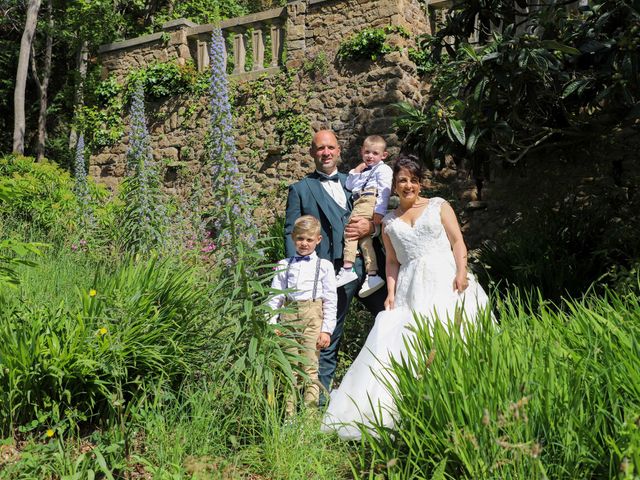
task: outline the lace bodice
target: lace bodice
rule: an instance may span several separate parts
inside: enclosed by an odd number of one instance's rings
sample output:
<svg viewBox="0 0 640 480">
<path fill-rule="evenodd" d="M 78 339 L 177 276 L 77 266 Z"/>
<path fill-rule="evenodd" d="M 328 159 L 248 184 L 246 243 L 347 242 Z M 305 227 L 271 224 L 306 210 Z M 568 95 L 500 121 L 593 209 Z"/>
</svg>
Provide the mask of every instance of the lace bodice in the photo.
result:
<svg viewBox="0 0 640 480">
<path fill-rule="evenodd" d="M 430 198 L 428 204 L 416 221 L 413 227 L 398 217 L 395 212 L 391 212 L 385 216 L 383 223 L 386 231 L 394 248 L 398 262 L 402 265 L 427 255 L 439 254 L 452 255 L 449 241 L 441 221 L 441 207 L 445 200 L 438 197 Z"/>
</svg>

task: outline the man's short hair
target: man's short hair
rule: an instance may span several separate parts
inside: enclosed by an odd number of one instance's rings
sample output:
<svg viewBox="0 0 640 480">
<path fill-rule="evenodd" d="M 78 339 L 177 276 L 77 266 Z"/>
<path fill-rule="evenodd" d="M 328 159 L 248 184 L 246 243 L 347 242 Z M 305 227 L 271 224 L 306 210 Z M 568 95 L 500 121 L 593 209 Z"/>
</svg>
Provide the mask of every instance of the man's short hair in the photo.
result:
<svg viewBox="0 0 640 480">
<path fill-rule="evenodd" d="M 302 233 L 307 233 L 313 235 L 320 235 L 321 231 L 321 225 L 318 219 L 311 215 L 303 215 L 294 222 L 294 226 L 292 232 L 292 237 Z"/>
<path fill-rule="evenodd" d="M 371 135 L 367 137 L 366 137 L 364 141 L 363 140 L 363 145 L 368 144 L 382 145 L 382 149 L 386 151 L 387 146 L 386 142 L 383 137 L 382 137 L 378 135 Z"/>
</svg>

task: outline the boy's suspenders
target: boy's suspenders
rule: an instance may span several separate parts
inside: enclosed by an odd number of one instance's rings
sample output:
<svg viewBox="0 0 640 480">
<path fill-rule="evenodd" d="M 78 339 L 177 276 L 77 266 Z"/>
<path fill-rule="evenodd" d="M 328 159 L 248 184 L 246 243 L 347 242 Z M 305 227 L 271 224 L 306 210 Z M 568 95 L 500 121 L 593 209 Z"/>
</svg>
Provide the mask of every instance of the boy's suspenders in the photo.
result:
<svg viewBox="0 0 640 480">
<path fill-rule="evenodd" d="M 312 300 L 315 301 L 317 296 L 317 289 L 319 276 L 321 259 L 318 257 L 317 259 L 315 272 L 314 283 L 312 294 Z M 285 284 L 286 289 L 289 289 L 289 281 L 288 277 L 290 270 L 291 265 L 294 261 L 294 257 L 289 257 L 288 262 L 285 274 L 286 286 Z"/>
<path fill-rule="evenodd" d="M 380 162 L 374 166 L 367 177 L 367 178 L 365 182 L 360 191 L 364 192 L 375 171 L 378 167 L 379 165 L 383 163 L 384 162 Z M 376 188 L 376 196 L 378 196 L 378 193 Z"/>
</svg>

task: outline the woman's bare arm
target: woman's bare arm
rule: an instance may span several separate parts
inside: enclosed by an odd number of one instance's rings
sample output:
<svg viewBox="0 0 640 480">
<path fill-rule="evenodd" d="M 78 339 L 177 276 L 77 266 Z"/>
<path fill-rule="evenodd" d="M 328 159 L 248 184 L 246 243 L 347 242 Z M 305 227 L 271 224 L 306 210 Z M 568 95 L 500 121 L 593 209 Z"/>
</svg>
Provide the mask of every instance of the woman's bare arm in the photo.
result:
<svg viewBox="0 0 640 480">
<path fill-rule="evenodd" d="M 400 265 L 397 259 L 395 251 L 389 237 L 388 236 L 383 227 L 382 234 L 383 242 L 385 247 L 386 261 L 386 277 L 388 294 L 384 304 L 386 310 L 390 310 L 394 308 L 395 304 L 395 291 L 399 268 Z"/>
<path fill-rule="evenodd" d="M 445 202 L 441 208 L 441 220 L 450 243 L 452 250 L 456 266 L 456 274 L 453 283 L 453 290 L 462 293 L 468 287 L 467 268 L 467 250 L 457 218 L 451 206 Z"/>
</svg>

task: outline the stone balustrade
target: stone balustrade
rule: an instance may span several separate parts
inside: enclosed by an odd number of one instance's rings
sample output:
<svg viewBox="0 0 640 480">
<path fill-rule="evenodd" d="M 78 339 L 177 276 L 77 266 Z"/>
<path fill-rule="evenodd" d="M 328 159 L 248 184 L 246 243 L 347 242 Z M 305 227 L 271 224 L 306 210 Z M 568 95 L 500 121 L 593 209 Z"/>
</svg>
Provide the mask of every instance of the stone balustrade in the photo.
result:
<svg viewBox="0 0 640 480">
<path fill-rule="evenodd" d="M 209 67 L 209 48 L 214 24 L 198 25 L 184 18 L 164 23 L 162 32 L 101 46 L 99 50 L 105 71 L 120 77 L 124 76 L 132 67 L 140 66 L 154 62 L 163 62 L 174 60 L 182 64 L 188 61 L 193 61 L 201 72 Z M 285 39 L 285 27 L 287 20 L 287 7 L 279 7 L 250 15 L 224 20 L 220 23 L 224 36 L 231 48 L 230 57 L 233 62 L 233 75 L 251 80 L 264 73 L 275 73 L 282 67 Z M 248 60 L 247 51 L 251 56 Z"/>
<path fill-rule="evenodd" d="M 233 60 L 233 75 L 253 76 L 251 72 L 263 73 L 267 71 L 279 70 L 282 65 L 282 53 L 285 39 L 284 32 L 284 27 L 287 17 L 287 7 L 279 7 L 254 14 L 230 19 L 222 21 L 220 26 L 226 39 L 231 39 L 232 52 L 230 56 Z M 208 51 L 213 25 L 202 25 L 188 29 L 186 33 L 190 47 L 196 52 L 194 56 L 198 70 L 205 70 L 209 64 L 209 58 Z M 251 52 L 250 71 L 247 71 L 247 51 Z M 265 64 L 266 48 L 269 48 L 270 61 Z"/>
</svg>

